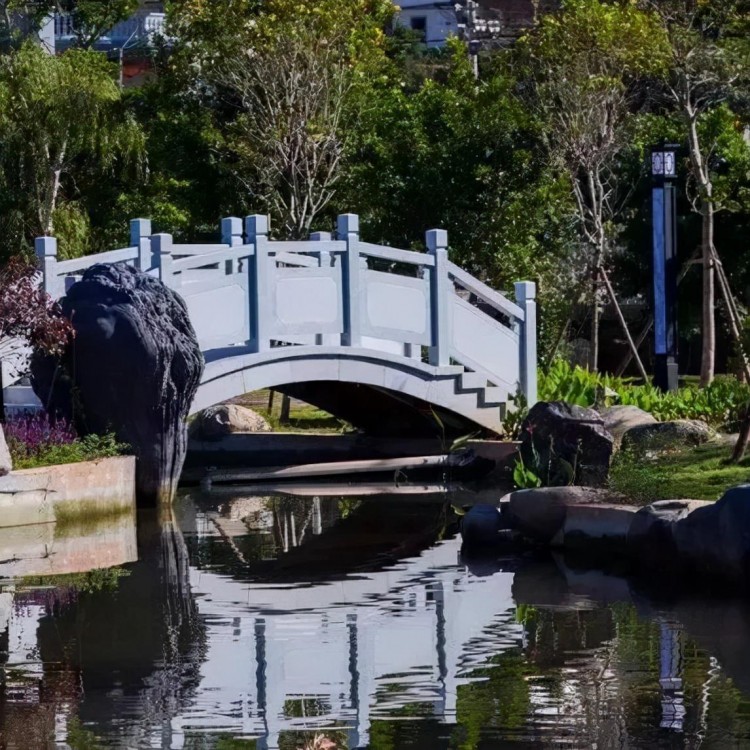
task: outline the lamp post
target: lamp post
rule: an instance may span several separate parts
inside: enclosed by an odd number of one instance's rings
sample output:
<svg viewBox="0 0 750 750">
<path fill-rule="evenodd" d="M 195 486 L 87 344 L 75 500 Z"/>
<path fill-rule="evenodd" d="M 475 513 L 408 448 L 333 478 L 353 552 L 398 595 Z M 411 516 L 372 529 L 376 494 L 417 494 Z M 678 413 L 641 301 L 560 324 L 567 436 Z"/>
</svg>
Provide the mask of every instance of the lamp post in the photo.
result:
<svg viewBox="0 0 750 750">
<path fill-rule="evenodd" d="M 666 144 L 652 147 L 651 153 L 653 265 L 654 307 L 655 384 L 663 390 L 676 390 L 678 386 L 678 366 L 677 289 L 676 198 L 675 184 L 677 176 L 676 157 L 678 146 Z"/>
</svg>

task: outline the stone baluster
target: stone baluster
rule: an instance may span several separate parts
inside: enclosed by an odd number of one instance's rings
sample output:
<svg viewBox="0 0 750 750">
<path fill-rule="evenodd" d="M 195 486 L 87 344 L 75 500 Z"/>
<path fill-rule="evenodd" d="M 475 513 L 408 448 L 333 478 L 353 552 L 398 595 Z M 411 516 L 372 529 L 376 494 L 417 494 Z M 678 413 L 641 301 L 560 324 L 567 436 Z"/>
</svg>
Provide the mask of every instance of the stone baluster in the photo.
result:
<svg viewBox="0 0 750 750">
<path fill-rule="evenodd" d="M 152 268 L 152 255 L 150 238 L 152 231 L 152 222 L 148 219 L 138 218 L 130 221 L 130 247 L 138 247 L 138 255 L 135 262 L 136 267 L 142 272 L 149 272 Z"/>
<path fill-rule="evenodd" d="M 515 290 L 516 302 L 524 310 L 524 320 L 520 325 L 520 352 L 520 387 L 529 407 L 533 406 L 537 401 L 537 325 L 536 302 L 536 285 L 532 282 L 515 282 Z"/>
<path fill-rule="evenodd" d="M 179 279 L 178 275 L 174 274 L 172 269 L 173 259 L 173 236 L 170 234 L 161 233 L 151 236 L 152 264 L 157 269 L 159 279 L 167 286 L 175 290 L 179 285 Z"/>
<path fill-rule="evenodd" d="M 362 301 L 361 292 L 362 271 L 359 253 L 359 217 L 355 214 L 343 214 L 338 216 L 337 223 L 337 238 L 346 243 L 346 250 L 342 257 L 343 313 L 343 331 L 341 337 L 341 346 L 359 347 L 361 343 L 361 305 Z"/>
<path fill-rule="evenodd" d="M 444 366 L 450 364 L 450 334 L 451 294 L 447 269 L 448 256 L 447 249 L 448 240 L 446 231 L 441 229 L 433 229 L 426 232 L 426 243 L 429 254 L 435 259 L 430 275 L 431 344 L 429 360 L 430 364 L 437 366 Z"/>
<path fill-rule="evenodd" d="M 53 299 L 57 299 L 64 294 L 64 289 L 63 284 L 57 273 L 57 254 L 58 250 L 56 238 L 44 236 L 35 239 L 35 252 L 40 264 L 43 275 L 43 287 L 46 293 L 50 295 Z"/>
<path fill-rule="evenodd" d="M 270 256 L 268 235 L 269 229 L 269 218 L 265 215 L 252 215 L 245 218 L 245 227 L 246 243 L 255 247 L 249 266 L 250 276 L 249 281 L 250 313 L 251 329 L 253 333 L 252 344 L 254 351 L 259 352 L 270 350 L 271 344 L 272 316 L 272 286 L 274 282 L 274 259 Z"/>
<path fill-rule="evenodd" d="M 242 220 L 237 217 L 226 217 L 221 220 L 221 242 L 235 248 L 243 244 L 243 231 Z M 235 269 L 235 261 L 229 258 L 225 263 L 225 271 L 226 275 L 230 275 L 234 273 Z"/>
<path fill-rule="evenodd" d="M 321 251 L 319 254 L 319 266 L 322 268 L 330 268 L 332 265 L 332 256 L 330 252 L 326 251 Z M 331 240 L 332 236 L 330 232 L 322 232 L 312 232 L 309 239 L 313 242 L 326 242 Z M 315 334 L 315 345 L 321 345 L 326 343 L 324 334 Z"/>
</svg>

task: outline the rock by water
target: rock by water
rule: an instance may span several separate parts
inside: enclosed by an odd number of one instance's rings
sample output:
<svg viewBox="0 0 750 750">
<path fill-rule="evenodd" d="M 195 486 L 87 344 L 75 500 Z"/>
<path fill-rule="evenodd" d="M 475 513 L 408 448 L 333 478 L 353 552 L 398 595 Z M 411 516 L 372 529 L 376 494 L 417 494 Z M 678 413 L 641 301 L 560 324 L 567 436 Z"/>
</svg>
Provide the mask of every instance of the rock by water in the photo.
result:
<svg viewBox="0 0 750 750">
<path fill-rule="evenodd" d="M 129 445 L 137 458 L 137 489 L 139 502 L 151 503 L 172 498 L 184 461 L 187 441 L 186 418 L 199 384 L 203 368 L 203 357 L 183 299 L 159 280 L 121 263 L 91 266 L 61 301 L 63 313 L 72 321 L 76 337 L 60 359 L 37 355 L 32 358 L 32 384 L 37 395 L 50 411 L 72 420 L 80 434 L 115 432 L 119 440 Z"/>
<path fill-rule="evenodd" d="M 541 478 L 545 485 L 554 486 L 578 485 L 585 486 L 602 486 L 607 481 L 614 444 L 614 437 L 606 430 L 601 416 L 594 410 L 563 402 L 540 402 L 531 408 L 521 428 L 521 455 L 526 466 L 533 469 Z"/>
<path fill-rule="evenodd" d="M 233 433 L 271 432 L 271 426 L 264 418 L 251 409 L 230 403 L 210 407 L 200 412 L 191 424 L 190 433 L 191 437 L 206 440 L 218 440 Z"/>
</svg>

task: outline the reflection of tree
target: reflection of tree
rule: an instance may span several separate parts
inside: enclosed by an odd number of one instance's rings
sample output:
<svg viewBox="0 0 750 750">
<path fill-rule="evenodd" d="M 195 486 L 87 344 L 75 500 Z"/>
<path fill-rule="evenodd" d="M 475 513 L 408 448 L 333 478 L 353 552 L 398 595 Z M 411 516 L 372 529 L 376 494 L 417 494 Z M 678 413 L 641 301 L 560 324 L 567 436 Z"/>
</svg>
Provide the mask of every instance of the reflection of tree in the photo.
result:
<svg viewBox="0 0 750 750">
<path fill-rule="evenodd" d="M 44 663 L 64 663 L 80 673 L 83 697 L 80 708 L 80 720 L 103 728 L 112 726 L 114 718 L 134 714 L 140 718 L 119 729 L 118 740 L 129 746 L 139 746 L 147 738 L 161 737 L 161 747 L 170 747 L 170 719 L 188 705 L 199 680 L 199 667 L 205 651 L 205 629 L 199 618 L 189 585 L 187 548 L 170 509 L 144 512 L 139 518 L 139 561 L 131 566 L 131 575 L 121 579 L 116 595 L 101 593 L 82 594 L 76 602 L 40 620 L 38 639 Z"/>
<path fill-rule="evenodd" d="M 504 728 L 514 730 L 522 727 L 529 713 L 530 701 L 527 677 L 531 670 L 523 654 L 514 650 L 491 658 L 489 666 L 475 671 L 472 677 L 482 680 L 458 687 L 457 706 L 458 725 L 453 733 L 454 741 L 461 750 L 470 750 L 478 746 L 482 731 L 488 728 Z"/>
</svg>

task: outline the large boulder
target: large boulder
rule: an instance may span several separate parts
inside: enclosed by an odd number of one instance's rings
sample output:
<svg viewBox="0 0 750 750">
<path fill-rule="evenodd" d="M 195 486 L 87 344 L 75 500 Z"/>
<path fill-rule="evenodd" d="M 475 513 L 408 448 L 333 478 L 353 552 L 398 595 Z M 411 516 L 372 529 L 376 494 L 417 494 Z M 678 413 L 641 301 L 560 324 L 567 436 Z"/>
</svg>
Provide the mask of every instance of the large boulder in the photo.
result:
<svg viewBox="0 0 750 750">
<path fill-rule="evenodd" d="M 91 266 L 61 301 L 63 311 L 75 328 L 75 339 L 60 359 L 36 355 L 32 358 L 32 384 L 37 395 L 50 411 L 72 420 L 80 434 L 115 432 L 119 440 L 128 444 L 137 458 L 137 489 L 140 502 L 147 503 L 171 499 L 183 465 L 187 441 L 186 418 L 199 384 L 203 368 L 203 358 L 183 300 L 159 280 L 122 263 Z"/>
<path fill-rule="evenodd" d="M 190 436 L 198 439 L 211 441 L 220 439 L 234 433 L 271 432 L 271 426 L 264 418 L 251 409 L 234 404 L 221 404 L 205 409 L 197 415 L 190 428 Z"/>
<path fill-rule="evenodd" d="M 605 429 L 612 434 L 616 445 L 620 445 L 624 434 L 633 428 L 658 423 L 653 415 L 635 406 L 629 405 L 616 405 L 599 410 Z"/>
<path fill-rule="evenodd" d="M 702 505 L 675 522 L 672 527 L 672 536 L 674 549 L 679 559 L 688 567 L 703 576 L 713 576 L 750 585 L 750 483 L 729 489 L 716 503 Z"/>
<path fill-rule="evenodd" d="M 606 483 L 614 446 L 613 436 L 606 430 L 601 416 L 594 410 L 563 402 L 538 402 L 530 411 L 521 428 L 521 455 L 526 467 L 533 469 L 545 485 L 554 486 L 571 485 L 600 486 Z"/>
<path fill-rule="evenodd" d="M 2 425 L 0 425 L 0 477 L 5 476 L 12 471 L 12 459 L 3 433 Z"/>
<path fill-rule="evenodd" d="M 712 438 L 714 434 L 707 424 L 699 420 L 673 420 L 675 421 L 659 422 L 637 426 L 624 433 L 622 440 L 622 449 L 641 453 L 649 451 L 658 452 L 679 447 L 693 447 L 703 444 Z"/>
<path fill-rule="evenodd" d="M 673 536 L 674 524 L 683 519 L 698 508 L 715 504 L 710 502 L 686 499 L 668 499 L 655 502 L 638 510 L 630 527 L 627 542 L 629 554 L 638 567 L 651 571 L 667 568 L 679 568 L 680 563 L 676 555 L 676 549 Z"/>
<path fill-rule="evenodd" d="M 623 498 L 607 490 L 587 487 L 567 486 L 565 487 L 546 487 L 514 491 L 504 496 L 500 502 L 502 514 L 508 526 L 530 540 L 544 544 L 557 543 L 565 527 L 567 517 L 572 508 L 579 506 L 612 505 Z"/>
</svg>

